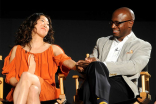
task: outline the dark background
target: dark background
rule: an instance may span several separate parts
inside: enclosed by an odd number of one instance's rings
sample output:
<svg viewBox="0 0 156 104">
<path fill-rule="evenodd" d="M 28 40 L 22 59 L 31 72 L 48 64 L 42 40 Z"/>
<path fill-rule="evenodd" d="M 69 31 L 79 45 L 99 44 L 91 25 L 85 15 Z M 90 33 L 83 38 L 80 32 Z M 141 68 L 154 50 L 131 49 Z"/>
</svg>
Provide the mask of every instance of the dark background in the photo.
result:
<svg viewBox="0 0 156 104">
<path fill-rule="evenodd" d="M 4 58 L 7 56 L 10 51 L 10 46 L 13 46 L 15 38 L 14 37 L 17 30 L 21 23 L 29 16 L 34 13 L 38 12 L 42 12 L 50 16 L 52 20 L 52 24 L 55 32 L 55 43 L 61 46 L 64 50 L 67 55 L 72 57 L 73 60 L 77 61 L 85 58 L 85 53 L 92 53 L 92 50 L 95 44 L 97 39 L 104 36 L 112 35 L 111 29 L 108 23 L 111 19 L 111 15 L 116 8 L 123 7 L 129 7 L 134 11 L 136 18 L 133 28 L 133 32 L 137 35 L 136 36 L 151 43 L 152 49 L 151 58 L 149 64 L 149 73 L 151 74 L 150 83 L 150 93 L 152 96 L 152 102 L 149 104 L 153 104 L 155 98 L 156 86 L 155 81 L 156 83 L 156 76 L 155 78 L 156 71 L 156 67 L 155 60 L 156 56 L 155 52 L 156 38 L 156 25 L 155 19 L 156 17 L 156 9 L 155 0 L 145 1 L 141 1 L 137 2 L 133 0 L 129 1 L 122 1 L 118 2 L 110 1 L 106 3 L 92 1 L 88 2 L 84 2 L 77 1 L 68 3 L 64 1 L 65 2 L 56 3 L 53 1 L 49 3 L 49 1 L 38 1 L 34 3 L 26 1 L 22 1 L 18 2 L 14 1 L 4 1 L 0 0 L 0 54 L 3 58 L 2 62 L 0 59 L 0 72 L 3 65 Z M 69 103 L 72 103 L 73 96 L 75 93 L 75 82 L 73 78 L 72 80 L 72 75 L 79 74 L 75 71 L 71 71 L 64 82 L 66 96 Z M 4 98 L 10 89 L 9 85 L 5 84 L 4 89 Z M 0 76 L 4 76 L 0 74 Z"/>
</svg>

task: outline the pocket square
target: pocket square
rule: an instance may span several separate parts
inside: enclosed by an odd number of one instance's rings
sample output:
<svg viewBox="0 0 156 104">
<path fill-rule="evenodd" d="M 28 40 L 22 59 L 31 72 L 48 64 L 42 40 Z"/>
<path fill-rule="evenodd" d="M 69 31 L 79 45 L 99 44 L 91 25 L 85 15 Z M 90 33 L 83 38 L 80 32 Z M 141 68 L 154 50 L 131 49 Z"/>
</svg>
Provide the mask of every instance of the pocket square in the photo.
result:
<svg viewBox="0 0 156 104">
<path fill-rule="evenodd" d="M 132 54 L 133 52 L 133 50 L 130 50 L 130 51 L 125 54 Z"/>
</svg>

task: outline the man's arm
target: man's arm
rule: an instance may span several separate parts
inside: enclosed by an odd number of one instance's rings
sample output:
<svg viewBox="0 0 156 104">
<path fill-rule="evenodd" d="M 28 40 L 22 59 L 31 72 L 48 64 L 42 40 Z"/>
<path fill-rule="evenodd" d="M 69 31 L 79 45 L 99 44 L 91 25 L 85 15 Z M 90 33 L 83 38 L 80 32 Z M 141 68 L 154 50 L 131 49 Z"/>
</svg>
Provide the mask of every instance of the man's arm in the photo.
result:
<svg viewBox="0 0 156 104">
<path fill-rule="evenodd" d="M 98 39 L 95 46 L 93 50 L 93 53 L 89 55 L 91 56 L 88 57 L 93 58 L 93 57 L 97 59 L 98 59 L 99 55 L 98 45 L 99 43 L 99 39 Z"/>
</svg>

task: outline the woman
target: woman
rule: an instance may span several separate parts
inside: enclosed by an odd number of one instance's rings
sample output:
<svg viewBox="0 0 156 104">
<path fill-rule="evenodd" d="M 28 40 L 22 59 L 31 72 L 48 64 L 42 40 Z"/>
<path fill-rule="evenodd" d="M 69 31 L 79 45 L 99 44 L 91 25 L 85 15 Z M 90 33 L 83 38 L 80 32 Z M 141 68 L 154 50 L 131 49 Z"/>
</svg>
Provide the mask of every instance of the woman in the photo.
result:
<svg viewBox="0 0 156 104">
<path fill-rule="evenodd" d="M 75 63 L 71 58 L 67 56 L 64 52 L 59 46 L 52 44 L 54 41 L 54 37 L 53 39 L 54 32 L 52 28 L 52 24 L 50 18 L 42 13 L 35 13 L 26 19 L 19 28 L 16 39 L 16 44 L 12 49 L 9 54 L 5 59 L 4 65 L 2 73 L 6 75 L 6 82 L 12 85 L 13 87 L 9 93 L 6 98 L 8 101 L 12 101 L 16 104 L 40 104 L 40 100 L 41 101 L 51 100 L 59 98 L 59 96 L 60 92 L 56 89 L 55 82 L 55 74 L 57 71 L 59 65 L 62 71 L 66 76 L 70 70 L 71 69 L 76 70 Z M 65 68 L 63 67 L 61 66 L 65 66 Z"/>
</svg>

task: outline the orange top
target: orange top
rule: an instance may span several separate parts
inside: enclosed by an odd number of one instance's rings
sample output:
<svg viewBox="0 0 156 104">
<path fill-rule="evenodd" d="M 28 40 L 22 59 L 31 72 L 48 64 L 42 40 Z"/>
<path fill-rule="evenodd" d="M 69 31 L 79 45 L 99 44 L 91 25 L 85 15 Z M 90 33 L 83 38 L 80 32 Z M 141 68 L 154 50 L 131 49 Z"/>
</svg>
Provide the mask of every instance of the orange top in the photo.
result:
<svg viewBox="0 0 156 104">
<path fill-rule="evenodd" d="M 18 45 L 16 50 L 16 54 L 15 57 L 9 65 L 9 60 L 11 55 L 12 49 L 9 54 L 6 58 L 5 57 L 4 63 L 2 74 L 5 74 L 6 76 L 5 82 L 9 84 L 10 78 L 15 77 L 19 82 L 20 77 L 22 73 L 28 71 L 28 56 L 31 54 L 33 54 L 35 59 L 36 65 L 35 73 L 33 74 L 37 75 L 40 81 L 41 85 L 40 101 L 52 100 L 58 98 L 60 93 L 60 90 L 56 88 L 55 83 L 55 73 L 57 72 L 58 68 L 58 66 L 60 66 L 61 72 L 67 76 L 70 70 L 70 69 L 62 67 L 63 62 L 66 60 L 72 59 L 65 54 L 65 53 L 57 55 L 57 56 L 54 55 L 52 46 L 51 45 L 48 49 L 41 53 L 31 53 L 26 51 L 19 45 Z M 14 88 L 12 88 L 6 98 L 8 101 L 12 101 L 13 99 L 13 94 Z"/>
</svg>

